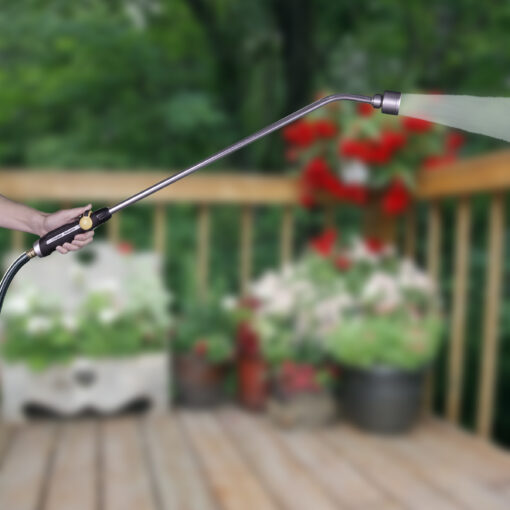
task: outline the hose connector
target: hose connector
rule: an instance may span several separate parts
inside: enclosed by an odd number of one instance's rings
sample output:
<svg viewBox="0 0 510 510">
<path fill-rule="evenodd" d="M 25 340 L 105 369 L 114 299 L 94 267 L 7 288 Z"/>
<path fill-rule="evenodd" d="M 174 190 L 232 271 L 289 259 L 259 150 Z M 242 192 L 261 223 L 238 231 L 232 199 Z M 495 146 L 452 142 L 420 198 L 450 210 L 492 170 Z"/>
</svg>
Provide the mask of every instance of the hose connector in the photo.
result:
<svg viewBox="0 0 510 510">
<path fill-rule="evenodd" d="M 393 115 L 398 115 L 400 106 L 401 96 L 401 92 L 389 91 L 385 91 L 384 94 L 377 94 L 373 96 L 372 101 L 372 106 L 375 108 L 381 108 L 382 113 Z"/>
</svg>

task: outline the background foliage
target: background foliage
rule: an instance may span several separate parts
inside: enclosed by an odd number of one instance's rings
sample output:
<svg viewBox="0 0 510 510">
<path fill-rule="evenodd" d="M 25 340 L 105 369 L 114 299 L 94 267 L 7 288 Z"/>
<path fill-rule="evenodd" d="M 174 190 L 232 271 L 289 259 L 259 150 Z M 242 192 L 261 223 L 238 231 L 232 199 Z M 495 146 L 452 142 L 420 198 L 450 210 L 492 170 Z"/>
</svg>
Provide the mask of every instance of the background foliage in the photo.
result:
<svg viewBox="0 0 510 510">
<path fill-rule="evenodd" d="M 430 1 L 269 0 L 2 0 L 0 12 L 0 166 L 29 167 L 137 169 L 152 167 L 175 168 L 189 165 L 232 141 L 309 102 L 318 91 L 329 90 L 373 94 L 387 88 L 406 91 L 425 90 L 486 95 L 510 95 L 510 4 L 503 2 L 477 2 L 473 0 Z M 472 423 L 477 379 L 482 300 L 479 290 L 484 278 L 486 235 L 486 199 L 481 197 L 476 204 L 471 271 L 468 362 L 464 420 Z M 172 208 L 167 271 L 169 283 L 178 295 L 186 293 L 193 274 L 194 209 L 185 205 Z M 214 285 L 226 290 L 236 285 L 235 260 L 223 255 L 237 252 L 237 216 L 228 208 L 221 208 L 213 217 L 213 231 L 233 233 L 217 239 L 212 256 L 212 274 L 221 276 Z M 274 136 L 250 147 L 223 164 L 241 169 L 280 172 L 284 166 L 282 138 Z M 497 438 L 510 443 L 510 410 L 502 400 L 510 388 L 510 329 L 508 303 L 505 299 L 496 430 Z M 258 211 L 257 215 L 255 271 L 277 262 L 274 225 L 280 212 Z M 149 220 L 149 208 L 141 206 L 123 216 L 122 235 L 140 247 L 148 246 L 150 235 L 144 227 Z M 451 285 L 452 237 L 450 227 L 445 233 L 443 279 L 447 294 Z M 298 244 L 317 228 L 322 220 L 319 213 L 300 215 Z M 498 143 L 487 138 L 471 136 L 463 152 L 467 155 L 498 147 Z M 358 212 L 347 210 L 340 213 L 344 230 L 355 228 Z M 451 205 L 446 206 L 447 225 L 453 225 Z M 6 233 L 1 233 L 0 246 L 7 246 Z M 56 204 L 33 204 L 48 210 Z"/>
</svg>

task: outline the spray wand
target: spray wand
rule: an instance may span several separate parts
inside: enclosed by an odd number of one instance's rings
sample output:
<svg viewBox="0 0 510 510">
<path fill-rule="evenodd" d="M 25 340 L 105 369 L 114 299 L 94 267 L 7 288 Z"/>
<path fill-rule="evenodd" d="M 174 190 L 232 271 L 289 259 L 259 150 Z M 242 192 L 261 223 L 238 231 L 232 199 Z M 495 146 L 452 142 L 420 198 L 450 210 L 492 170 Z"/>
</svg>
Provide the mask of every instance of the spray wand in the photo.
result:
<svg viewBox="0 0 510 510">
<path fill-rule="evenodd" d="M 5 273 L 0 283 L 0 312 L 8 288 L 17 272 L 31 259 L 36 256 L 41 258 L 50 255 L 57 247 L 73 240 L 75 236 L 93 229 L 106 222 L 117 212 L 176 182 L 202 168 L 217 161 L 263 137 L 330 103 L 345 100 L 369 104 L 387 114 L 398 115 L 400 106 L 401 92 L 386 91 L 382 94 L 377 94 L 372 97 L 368 96 L 344 94 L 336 94 L 325 97 L 308 105 L 227 147 L 204 160 L 153 185 L 146 189 L 141 191 L 110 208 L 105 207 L 93 212 L 89 210 L 73 222 L 63 225 L 49 232 L 36 241 L 31 249 L 25 252 L 16 259 Z"/>
</svg>

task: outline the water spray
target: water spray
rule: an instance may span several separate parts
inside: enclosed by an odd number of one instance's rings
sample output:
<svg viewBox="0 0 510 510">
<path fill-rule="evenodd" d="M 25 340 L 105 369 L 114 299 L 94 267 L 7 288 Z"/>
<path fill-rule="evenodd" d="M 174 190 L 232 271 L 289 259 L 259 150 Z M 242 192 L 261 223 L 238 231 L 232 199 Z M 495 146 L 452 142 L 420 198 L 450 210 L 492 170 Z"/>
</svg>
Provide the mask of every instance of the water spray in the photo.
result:
<svg viewBox="0 0 510 510">
<path fill-rule="evenodd" d="M 8 288 L 17 272 L 33 257 L 46 257 L 55 251 L 57 247 L 73 240 L 76 235 L 92 230 L 105 223 L 117 212 L 133 204 L 199 170 L 280 129 L 302 117 L 330 103 L 341 101 L 350 101 L 369 104 L 386 114 L 393 115 L 400 114 L 423 119 L 510 141 L 510 99 L 500 98 L 476 98 L 469 96 L 454 96 L 403 94 L 391 91 L 371 96 L 344 94 L 334 94 L 318 100 L 252 134 L 229 146 L 198 163 L 159 182 L 135 194 L 110 208 L 105 207 L 93 212 L 88 211 L 74 221 L 49 232 L 36 241 L 31 249 L 19 256 L 5 273 L 0 283 L 0 312 Z M 505 102 L 503 109 L 501 101 Z"/>
</svg>

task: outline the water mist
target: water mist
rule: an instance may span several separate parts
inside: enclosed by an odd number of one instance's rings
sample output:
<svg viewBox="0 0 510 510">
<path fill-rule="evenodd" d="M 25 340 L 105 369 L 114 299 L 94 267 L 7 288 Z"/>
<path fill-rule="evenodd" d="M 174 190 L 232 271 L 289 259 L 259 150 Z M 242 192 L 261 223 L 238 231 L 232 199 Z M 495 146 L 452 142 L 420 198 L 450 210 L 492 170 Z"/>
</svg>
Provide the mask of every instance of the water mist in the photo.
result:
<svg viewBox="0 0 510 510">
<path fill-rule="evenodd" d="M 510 98 L 494 97 L 480 97 L 463 95 L 417 94 L 402 94 L 399 111 L 400 115 L 417 118 L 471 132 L 485 135 L 510 142 Z"/>
</svg>

